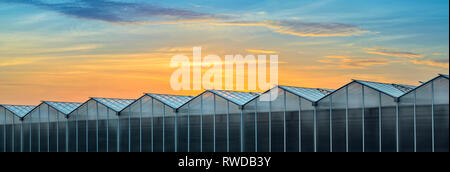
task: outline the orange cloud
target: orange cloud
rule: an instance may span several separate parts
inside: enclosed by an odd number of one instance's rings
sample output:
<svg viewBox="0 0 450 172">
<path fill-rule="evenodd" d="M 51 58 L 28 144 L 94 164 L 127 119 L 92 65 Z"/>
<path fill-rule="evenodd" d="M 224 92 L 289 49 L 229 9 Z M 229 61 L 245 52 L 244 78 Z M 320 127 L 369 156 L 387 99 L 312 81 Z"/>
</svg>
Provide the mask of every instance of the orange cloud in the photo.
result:
<svg viewBox="0 0 450 172">
<path fill-rule="evenodd" d="M 425 56 L 423 55 L 410 52 L 403 52 L 389 51 L 385 49 L 372 49 L 366 52 L 372 54 L 384 55 L 382 56 L 399 57 L 405 57 L 413 59 L 414 58 L 422 58 Z"/>
<path fill-rule="evenodd" d="M 448 60 L 446 61 L 440 61 L 424 60 L 411 60 L 410 62 L 414 64 L 425 65 L 438 67 L 449 68 L 449 64 Z"/>
</svg>

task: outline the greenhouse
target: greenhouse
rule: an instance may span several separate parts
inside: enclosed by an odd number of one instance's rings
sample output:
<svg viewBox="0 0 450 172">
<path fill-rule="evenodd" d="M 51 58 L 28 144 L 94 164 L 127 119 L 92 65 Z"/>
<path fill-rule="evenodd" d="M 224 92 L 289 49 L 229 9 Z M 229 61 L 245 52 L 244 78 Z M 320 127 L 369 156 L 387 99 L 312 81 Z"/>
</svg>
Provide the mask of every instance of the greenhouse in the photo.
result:
<svg viewBox="0 0 450 172">
<path fill-rule="evenodd" d="M 321 98 L 327 95 L 334 90 L 315 88 L 308 88 L 285 86 L 278 86 L 259 96 L 261 97 L 250 102 L 245 106 L 246 114 L 254 114 L 255 119 L 245 118 L 244 124 L 255 128 L 254 131 L 247 131 L 245 138 L 255 138 L 250 145 L 251 149 L 246 151 L 263 152 L 314 152 L 316 149 L 316 133 L 318 132 L 315 127 L 316 123 L 316 113 L 315 102 Z"/>
<path fill-rule="evenodd" d="M 125 143 L 120 142 L 120 138 L 125 136 L 121 136 L 122 132 L 120 132 L 122 123 L 119 120 L 119 112 L 136 100 L 132 99 L 124 99 L 102 98 L 92 98 L 84 103 L 72 112 L 69 115 L 68 124 L 69 122 L 69 152 L 117 152 L 123 149 L 128 149 Z"/>
<path fill-rule="evenodd" d="M 23 148 L 22 152 L 67 152 L 69 143 L 68 136 L 69 129 L 68 124 L 68 116 L 70 113 L 81 105 L 81 103 L 59 102 L 44 101 L 36 107 L 25 116 L 23 118 L 23 136 L 22 138 Z"/>
<path fill-rule="evenodd" d="M 177 109 L 193 98 L 190 96 L 165 95 L 159 94 L 146 94 L 120 112 L 121 134 L 121 151 L 126 152 L 177 152 L 178 150 L 177 132 L 183 132 L 183 129 L 179 130 L 177 127 L 178 122 L 183 123 L 182 118 L 178 116 Z"/>
<path fill-rule="evenodd" d="M 399 144 L 400 151 L 405 152 L 449 152 L 449 75 L 441 75 L 425 83 L 404 95 L 400 97 L 399 116 L 400 119 Z"/>
<path fill-rule="evenodd" d="M 254 124 L 244 125 L 245 119 L 250 119 L 254 121 L 255 116 L 253 112 L 249 115 L 245 114 L 248 112 L 243 107 L 249 102 L 257 98 L 260 95 L 256 93 L 244 92 L 207 90 L 179 108 L 177 113 L 178 117 L 178 151 L 181 152 L 251 152 L 254 141 L 246 136 L 243 132 L 248 128 L 248 132 L 252 132 L 254 127 L 249 127 Z"/>
<path fill-rule="evenodd" d="M 382 83 L 355 80 L 344 86 L 327 96 L 318 101 L 318 119 L 326 118 L 329 123 L 319 122 L 318 127 L 319 133 L 318 137 L 319 143 L 319 149 L 316 151 L 347 152 L 394 152 L 399 150 L 399 143 L 398 139 L 399 123 L 400 122 L 398 114 L 399 102 L 399 97 L 414 88 L 414 86 Z"/>
<path fill-rule="evenodd" d="M 22 132 L 24 127 L 21 119 L 36 106 L 11 105 L 0 105 L 0 152 L 22 152 L 23 148 L 22 139 L 23 137 Z"/>
<path fill-rule="evenodd" d="M 138 99 L 92 98 L 83 103 L 56 102 L 44 101 L 37 106 L 0 105 L 0 152 L 449 152 L 449 75 L 440 75 L 417 86 L 354 80 L 336 90 L 287 86 L 277 86 L 263 93 L 211 90 L 207 90 L 197 96 L 185 96 L 158 94 L 145 94 Z"/>
</svg>

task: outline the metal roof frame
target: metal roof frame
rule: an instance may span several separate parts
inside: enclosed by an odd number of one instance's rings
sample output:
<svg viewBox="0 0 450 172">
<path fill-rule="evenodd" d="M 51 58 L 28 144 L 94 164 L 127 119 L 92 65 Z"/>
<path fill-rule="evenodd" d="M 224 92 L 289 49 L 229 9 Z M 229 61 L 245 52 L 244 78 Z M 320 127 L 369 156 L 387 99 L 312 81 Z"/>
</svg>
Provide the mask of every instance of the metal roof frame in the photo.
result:
<svg viewBox="0 0 450 172">
<path fill-rule="evenodd" d="M 303 98 L 313 103 L 317 102 L 318 100 L 317 101 L 311 100 L 312 99 L 306 97 L 302 95 L 300 95 L 290 90 L 286 89 L 286 87 L 297 88 L 307 89 L 311 89 L 316 90 L 321 92 L 326 91 L 329 93 L 324 96 L 324 97 L 327 96 L 327 95 L 332 93 L 332 91 L 330 89 L 316 88 L 297 87 L 293 86 L 277 85 L 277 86 L 263 93 L 266 93 L 274 89 L 279 88 L 284 90 L 299 97 Z"/>
<path fill-rule="evenodd" d="M 118 113 L 119 113 L 127 107 L 136 101 L 138 99 L 129 99 L 113 98 L 107 98 L 95 97 L 91 97 L 90 99 L 78 107 L 77 109 L 79 108 L 90 101 L 91 100 L 93 100 L 99 103 L 112 110 Z M 117 111 L 108 105 L 102 102 L 97 100 L 98 99 L 108 99 L 123 100 L 133 100 L 130 104 L 126 106 L 122 109 L 118 111 Z"/>
<path fill-rule="evenodd" d="M 194 100 L 195 99 L 207 93 L 211 93 L 220 97 L 240 107 L 241 108 L 245 107 L 246 105 L 260 96 L 261 95 L 254 96 L 256 97 L 252 99 L 245 103 L 246 104 L 241 105 L 238 103 L 231 100 L 230 99 L 218 94 L 214 92 L 212 91 L 214 90 L 207 90 L 198 95 L 192 98 L 187 102 L 182 105 L 178 108 L 175 110 L 177 111 L 182 107 L 187 104 Z M 241 92 L 244 93 L 251 93 L 249 92 Z M 237 91 L 232 91 L 235 92 L 239 92 Z M 258 93 L 253 93 L 256 94 Z"/>
<path fill-rule="evenodd" d="M 399 98 L 401 97 L 397 97 L 387 94 L 384 92 L 374 88 L 361 83 L 356 81 L 357 80 L 354 80 L 350 82 L 330 93 L 326 96 L 318 100 L 317 102 L 319 102 L 324 99 L 343 89 L 348 86 L 354 83 L 357 83 L 365 86 L 375 90 L 376 91 L 377 91 L 394 99 L 394 100 Z"/>
<path fill-rule="evenodd" d="M 37 106 L 31 105 L 14 105 L 4 104 L 0 104 L 0 106 L 4 108 L 4 109 L 8 111 L 14 115 L 18 117 L 22 120 L 27 114 L 34 110 Z M 25 106 L 32 107 L 30 111 L 26 113 L 23 117 L 19 116 L 19 115 L 12 111 L 8 108 L 5 106 Z"/>
<path fill-rule="evenodd" d="M 411 90 L 399 97 L 399 99 L 412 92 L 413 92 L 429 83 L 430 83 L 439 78 L 442 78 L 449 79 L 448 76 L 448 75 L 439 74 L 439 75 L 424 83 L 419 86 L 418 86 L 415 88 Z"/>
</svg>

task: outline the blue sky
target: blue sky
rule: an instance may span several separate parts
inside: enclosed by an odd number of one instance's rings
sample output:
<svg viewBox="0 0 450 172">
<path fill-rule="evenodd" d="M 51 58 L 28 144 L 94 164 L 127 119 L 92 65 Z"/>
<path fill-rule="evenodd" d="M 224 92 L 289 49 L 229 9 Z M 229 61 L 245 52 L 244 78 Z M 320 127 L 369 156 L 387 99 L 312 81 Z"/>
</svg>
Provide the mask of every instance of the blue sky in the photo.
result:
<svg viewBox="0 0 450 172">
<path fill-rule="evenodd" d="M 280 56 L 280 83 L 301 86 L 334 88 L 347 82 L 351 79 L 361 79 L 385 82 L 398 82 L 406 84 L 417 84 L 419 80 L 426 80 L 440 73 L 448 73 L 449 55 L 449 0 L 378 0 L 374 1 L 352 0 L 215 0 L 33 0 L 0 0 L 0 97 L 18 102 L 28 101 L 35 102 L 42 98 L 53 99 L 69 99 L 80 100 L 88 96 L 134 97 L 148 90 L 157 89 L 162 92 L 173 93 L 167 87 L 172 69 L 168 68 L 170 57 L 176 54 L 190 55 L 193 46 L 202 46 L 205 54 L 247 54 L 266 51 L 277 52 Z M 35 99 L 30 99 L 27 95 L 33 95 Z M 35 90 L 28 92 L 18 90 Z M 105 89 L 104 84 L 110 85 Z"/>
</svg>

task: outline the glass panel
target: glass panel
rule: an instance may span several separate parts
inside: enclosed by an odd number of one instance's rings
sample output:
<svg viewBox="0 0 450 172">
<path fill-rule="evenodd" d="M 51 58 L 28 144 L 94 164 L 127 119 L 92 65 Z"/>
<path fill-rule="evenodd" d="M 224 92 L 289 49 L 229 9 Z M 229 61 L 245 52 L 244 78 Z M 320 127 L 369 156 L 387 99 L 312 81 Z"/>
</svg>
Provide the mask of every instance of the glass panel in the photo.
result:
<svg viewBox="0 0 450 172">
<path fill-rule="evenodd" d="M 68 141 L 69 150 L 67 151 L 72 152 L 76 152 L 77 150 L 77 137 L 78 133 L 77 128 L 78 130 L 77 123 L 77 110 L 76 110 L 70 114 L 69 117 L 68 121 L 69 133 L 69 139 L 68 137 L 69 143 Z"/>
<path fill-rule="evenodd" d="M 164 143 L 163 138 L 164 140 L 163 131 L 164 133 L 163 128 L 164 122 L 163 118 L 165 111 L 164 105 L 158 101 L 156 100 L 153 101 L 153 105 L 154 111 L 153 110 L 154 119 L 154 130 L 153 134 L 154 143 L 153 141 L 154 147 L 154 152 L 163 152 L 164 150 Z"/>
<path fill-rule="evenodd" d="M 152 100 L 149 96 L 145 96 L 141 99 L 142 103 L 142 151 L 145 152 L 152 152 Z"/>
<path fill-rule="evenodd" d="M 167 152 L 175 152 L 175 114 L 173 109 L 168 106 L 164 105 L 165 110 L 164 127 L 165 127 L 164 130 L 165 135 L 164 138 L 165 139 L 164 144 L 164 151 Z"/>
<path fill-rule="evenodd" d="M 91 152 L 97 152 L 97 117 L 98 119 L 97 107 L 99 103 L 98 103 L 95 101 L 91 101 L 89 102 L 88 103 L 87 115 L 88 121 L 88 151 Z"/>
<path fill-rule="evenodd" d="M 141 126 L 140 120 L 141 114 L 141 100 L 138 100 L 126 109 L 124 110 L 125 112 L 129 110 L 132 112 L 127 115 L 131 115 L 130 118 L 130 140 L 130 148 L 131 152 L 140 152 L 140 146 Z"/>
<path fill-rule="evenodd" d="M 39 109 L 40 109 L 40 148 L 40 152 L 48 152 L 49 150 L 49 110 L 48 106 L 46 104 L 42 104 Z"/>
<path fill-rule="evenodd" d="M 5 136 L 6 144 L 6 151 L 4 152 L 13 152 L 14 150 L 14 130 L 14 126 L 13 115 L 11 112 L 7 111 L 6 110 L 5 123 L 5 132 L 6 138 Z"/>
<path fill-rule="evenodd" d="M 127 111 L 122 111 L 120 114 L 119 118 L 120 122 L 120 128 L 119 143 L 120 143 L 119 147 L 119 151 L 122 152 L 129 152 L 131 147 L 129 147 L 130 135 L 129 136 L 130 128 L 130 119 L 131 113 L 132 113 L 130 109 L 125 110 Z"/>
<path fill-rule="evenodd" d="M 416 105 L 417 139 L 417 151 L 420 152 L 431 152 L 432 150 L 432 116 L 431 118 L 432 106 L 431 108 L 432 98 L 431 94 L 432 92 L 432 88 L 431 83 L 428 83 L 428 84 L 421 87 L 416 90 Z"/>
<path fill-rule="evenodd" d="M 395 152 L 396 150 L 396 108 L 395 103 L 393 98 L 388 96 L 384 94 L 383 93 L 381 97 L 382 113 L 382 143 L 382 152 Z"/>
<path fill-rule="evenodd" d="M 363 110 L 362 112 L 363 103 L 362 105 L 363 100 L 362 93 L 362 85 L 358 84 L 354 83 L 356 84 L 350 84 L 348 87 L 348 102 L 349 100 L 348 108 L 349 106 L 348 113 L 348 122 L 349 122 L 348 126 L 349 136 L 348 134 L 349 139 L 349 143 L 348 144 L 350 153 L 351 152 L 362 152 L 363 150 L 363 139 L 362 120 L 362 116 Z"/>
<path fill-rule="evenodd" d="M 434 106 L 435 128 L 435 152 L 449 152 L 449 80 L 445 78 L 439 78 L 434 81 Z"/>
<path fill-rule="evenodd" d="M 252 103 L 247 104 L 244 109 L 244 152 L 253 152 L 257 151 L 255 149 L 256 140 L 255 142 L 255 120 L 256 116 L 255 109 L 255 102 L 250 102 Z"/>
<path fill-rule="evenodd" d="M 379 116 L 380 99 L 379 92 L 376 91 L 368 87 L 364 87 L 364 108 L 365 114 L 364 112 L 365 118 L 365 151 L 368 152 L 379 152 Z"/>
<path fill-rule="evenodd" d="M 299 150 L 299 114 L 300 98 L 295 95 L 288 92 L 287 91 L 286 98 L 286 151 L 289 152 L 298 152 Z"/>
<path fill-rule="evenodd" d="M 78 152 L 87 152 L 87 131 L 88 133 L 87 126 L 87 104 L 85 104 L 79 108 L 76 112 L 78 117 L 77 116 L 78 130 Z M 93 101 L 92 99 L 91 101 Z"/>
<path fill-rule="evenodd" d="M 227 152 L 227 132 L 228 134 L 227 127 L 227 101 L 219 96 L 215 95 L 216 104 L 216 118 L 215 116 L 216 124 L 216 152 Z"/>
<path fill-rule="evenodd" d="M 256 100 L 257 106 L 256 104 L 258 113 L 257 118 L 257 140 L 258 140 L 257 144 L 257 148 L 258 152 L 268 152 L 270 151 L 269 146 L 269 142 L 270 134 L 269 129 L 270 131 L 269 122 L 269 102 L 267 101 L 260 101 L 259 98 L 257 102 Z"/>
<path fill-rule="evenodd" d="M 399 151 L 402 152 L 414 152 L 414 92 L 411 93 L 402 97 L 399 104 L 399 120 Z"/>
<path fill-rule="evenodd" d="M 29 136 L 31 137 L 30 140 L 31 152 L 39 152 L 40 150 L 39 145 L 40 147 L 40 126 L 39 128 L 40 124 L 39 121 L 40 121 L 39 117 L 40 107 L 38 107 L 29 114 L 26 118 L 26 119 L 30 124 L 31 125 L 30 130 L 31 135 Z"/>
<path fill-rule="evenodd" d="M 190 147 L 190 149 L 189 147 L 190 152 L 201 152 L 201 141 L 200 137 L 201 133 L 200 126 L 200 98 L 197 97 L 197 98 L 193 100 L 189 103 L 189 107 L 190 117 L 189 115 L 190 123 L 189 129 L 190 131 L 190 144 L 189 142 Z"/>
<path fill-rule="evenodd" d="M 318 124 L 317 125 L 317 151 L 320 152 L 330 152 L 330 124 L 330 97 L 323 99 L 319 104 L 318 102 L 317 120 Z"/>
<path fill-rule="evenodd" d="M 332 139 L 333 152 L 346 152 L 346 89 L 344 88 L 332 94 L 332 135 L 333 141 Z"/>
<path fill-rule="evenodd" d="M 202 140 L 203 146 L 203 152 L 214 152 L 214 124 L 214 120 L 215 116 L 214 115 L 214 94 L 210 93 L 204 93 L 202 97 L 202 108 L 203 108 L 202 112 L 203 122 L 202 120 L 203 126 L 202 125 L 203 135 L 203 142 Z"/>
<path fill-rule="evenodd" d="M 187 106 L 184 106 L 180 108 L 177 115 L 178 115 L 177 120 L 177 130 L 178 128 L 177 135 L 178 133 L 177 139 L 178 143 L 177 144 L 177 151 L 180 152 L 188 152 L 188 131 L 189 133 L 188 126 L 188 110 Z"/>
<path fill-rule="evenodd" d="M 22 140 L 23 145 L 22 146 L 22 151 L 25 152 L 30 152 L 30 140 L 31 136 L 30 125 L 30 120 L 26 119 L 23 120 L 23 126 L 22 124 L 23 130 L 22 128 L 23 133 Z M 1 130 L 2 127 L 0 127 L 0 136 L 2 135 Z M 1 109 L 0 111 L 0 119 L 1 117 Z M 0 150 L 0 151 L 1 152 L 3 150 Z M 1 141 L 1 137 L 0 139 Z M 1 148 L 1 145 L 0 147 Z"/>
<path fill-rule="evenodd" d="M 301 99 L 301 136 L 302 136 L 301 140 L 301 144 L 302 152 L 314 152 L 314 146 L 315 148 L 314 141 L 314 114 L 315 110 L 310 101 L 303 99 Z"/>
<path fill-rule="evenodd" d="M 274 99 L 271 103 L 271 147 L 272 145 L 271 151 L 274 152 L 284 152 L 284 95 L 285 91 L 281 89 L 278 89 L 278 95 L 275 100 Z"/>
<path fill-rule="evenodd" d="M 113 111 L 113 110 L 108 108 L 108 134 L 107 132 L 108 138 L 108 151 L 111 152 L 118 152 L 119 147 L 118 142 L 119 142 L 118 138 L 119 136 L 118 132 L 119 128 L 118 122 L 119 124 L 119 118 L 117 112 Z"/>
<path fill-rule="evenodd" d="M 58 121 L 58 151 L 61 152 L 67 152 L 66 145 L 66 130 L 67 120 L 65 116 L 60 112 L 59 112 L 57 117 Z"/>
<path fill-rule="evenodd" d="M 108 148 L 108 134 L 115 134 L 115 132 L 106 131 L 108 130 L 108 108 L 105 106 L 99 103 L 97 108 L 98 108 L 98 132 L 98 151 L 101 152 L 107 152 Z"/>
<path fill-rule="evenodd" d="M 5 137 L 5 133 L 6 131 L 5 132 L 6 127 L 5 122 L 6 114 L 5 116 L 6 112 L 6 109 L 2 107 L 0 107 L 0 152 L 5 152 L 5 142 L 6 142 Z"/>
<path fill-rule="evenodd" d="M 48 117 L 49 135 L 49 151 L 52 152 L 57 152 L 58 150 L 58 128 L 58 111 L 55 109 L 51 107 L 48 107 L 49 111 Z"/>
<path fill-rule="evenodd" d="M 230 142 L 229 140 L 230 146 L 230 152 L 241 152 L 241 111 L 237 105 L 230 102 L 229 103 L 229 108 L 230 112 L 229 119 L 229 136 Z"/>
</svg>

